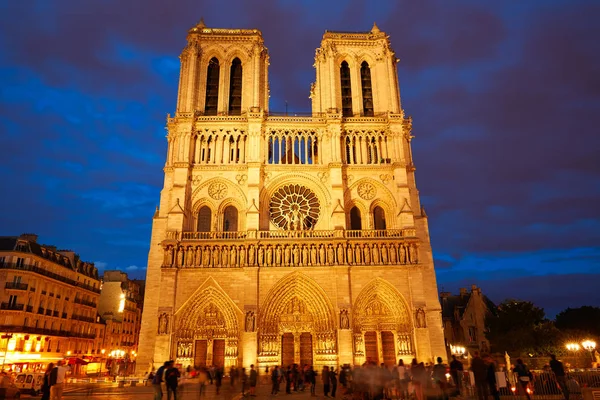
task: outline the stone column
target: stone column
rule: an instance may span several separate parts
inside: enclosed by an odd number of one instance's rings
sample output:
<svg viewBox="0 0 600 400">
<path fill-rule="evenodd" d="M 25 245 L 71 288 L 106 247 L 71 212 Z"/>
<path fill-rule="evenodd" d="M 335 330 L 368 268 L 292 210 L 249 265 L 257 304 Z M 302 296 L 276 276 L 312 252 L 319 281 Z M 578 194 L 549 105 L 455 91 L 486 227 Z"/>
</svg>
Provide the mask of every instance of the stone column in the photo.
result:
<svg viewBox="0 0 600 400">
<path fill-rule="evenodd" d="M 381 331 L 379 330 L 376 331 L 377 343 L 377 351 L 378 359 L 377 361 L 378 365 L 383 362 L 383 353 L 382 342 Z"/>
<path fill-rule="evenodd" d="M 213 345 L 214 343 L 212 338 L 208 338 L 210 339 L 207 339 L 207 352 L 206 365 L 208 366 L 213 365 Z"/>
<path fill-rule="evenodd" d="M 301 334 L 299 333 L 294 333 L 294 363 L 300 365 L 300 338 Z"/>
</svg>

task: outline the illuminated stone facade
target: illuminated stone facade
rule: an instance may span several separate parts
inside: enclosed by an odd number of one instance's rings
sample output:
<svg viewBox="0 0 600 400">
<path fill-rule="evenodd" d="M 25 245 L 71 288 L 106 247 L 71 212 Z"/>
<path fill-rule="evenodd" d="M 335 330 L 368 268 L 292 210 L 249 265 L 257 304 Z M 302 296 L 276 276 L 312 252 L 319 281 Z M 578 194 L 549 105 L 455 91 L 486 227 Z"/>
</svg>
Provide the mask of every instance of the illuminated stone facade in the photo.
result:
<svg viewBox="0 0 600 400">
<path fill-rule="evenodd" d="M 262 367 L 294 363 L 321 365 L 361 364 L 369 359 L 390 364 L 401 358 L 429 361 L 446 353 L 426 216 L 420 207 L 411 152 L 411 121 L 401 109 L 397 80 L 396 58 L 387 36 L 375 26 L 370 32 L 353 33 L 326 32 L 315 56 L 316 82 L 311 86 L 312 112 L 310 116 L 276 116 L 268 110 L 268 54 L 259 30 L 211 29 L 200 23 L 188 32 L 187 44 L 181 55 L 181 70 L 176 114 L 167 118 L 168 148 L 163 189 L 153 223 L 138 360 L 138 372 L 172 358 L 183 365 L 206 364 Z"/>
</svg>

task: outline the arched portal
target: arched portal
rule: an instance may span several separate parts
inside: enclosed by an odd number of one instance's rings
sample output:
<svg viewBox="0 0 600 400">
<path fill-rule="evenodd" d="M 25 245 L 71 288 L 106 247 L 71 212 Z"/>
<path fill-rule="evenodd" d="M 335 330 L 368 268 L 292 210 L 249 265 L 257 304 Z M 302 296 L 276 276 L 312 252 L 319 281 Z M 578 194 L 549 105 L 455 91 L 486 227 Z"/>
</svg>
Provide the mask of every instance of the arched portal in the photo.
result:
<svg viewBox="0 0 600 400">
<path fill-rule="evenodd" d="M 379 230 L 385 230 L 386 228 L 386 223 L 385 214 L 384 210 L 379 206 L 376 206 L 373 210 L 373 215 L 374 229 Z"/>
<path fill-rule="evenodd" d="M 324 291 L 314 280 L 299 272 L 295 272 L 280 280 L 271 290 L 267 296 L 261 314 L 259 326 L 259 337 L 258 358 L 260 367 L 277 365 L 302 364 L 318 366 L 337 364 L 337 343 L 336 326 L 333 307 Z"/>
<path fill-rule="evenodd" d="M 361 364 L 366 361 L 370 361 L 390 365 L 396 364 L 398 357 L 409 357 L 414 355 L 411 319 L 409 309 L 402 295 L 388 282 L 380 278 L 376 278 L 363 289 L 358 296 L 353 309 L 354 354 L 355 364 Z"/>
<path fill-rule="evenodd" d="M 211 210 L 208 206 L 204 206 L 199 210 L 198 214 L 197 223 L 197 231 L 200 232 L 210 232 L 211 230 Z"/>
<path fill-rule="evenodd" d="M 361 215 L 360 210 L 355 205 L 350 211 L 350 229 L 353 230 L 361 230 L 362 228 Z"/>
<path fill-rule="evenodd" d="M 222 230 L 225 232 L 233 232 L 238 231 L 238 209 L 234 206 L 228 206 L 224 209 L 223 216 L 223 223 Z"/>
<path fill-rule="evenodd" d="M 174 352 L 177 358 L 177 362 L 183 365 L 212 365 L 226 367 L 237 365 L 239 332 L 238 323 L 240 313 L 227 295 L 219 287 L 209 286 L 196 292 L 175 314 L 176 326 L 172 343 L 175 347 Z"/>
</svg>

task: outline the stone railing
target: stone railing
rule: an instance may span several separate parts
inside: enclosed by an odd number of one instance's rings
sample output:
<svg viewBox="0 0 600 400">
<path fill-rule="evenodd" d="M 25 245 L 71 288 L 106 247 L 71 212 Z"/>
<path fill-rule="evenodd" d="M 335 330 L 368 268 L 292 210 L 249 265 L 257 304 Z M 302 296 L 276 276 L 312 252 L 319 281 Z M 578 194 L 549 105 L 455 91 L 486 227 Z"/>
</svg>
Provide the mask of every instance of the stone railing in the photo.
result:
<svg viewBox="0 0 600 400">
<path fill-rule="evenodd" d="M 281 267 L 396 265 L 418 264 L 418 242 L 414 228 L 409 229 L 371 230 L 275 231 L 211 232 L 167 232 L 167 239 L 163 243 L 164 256 L 162 268 L 200 268 Z"/>
</svg>

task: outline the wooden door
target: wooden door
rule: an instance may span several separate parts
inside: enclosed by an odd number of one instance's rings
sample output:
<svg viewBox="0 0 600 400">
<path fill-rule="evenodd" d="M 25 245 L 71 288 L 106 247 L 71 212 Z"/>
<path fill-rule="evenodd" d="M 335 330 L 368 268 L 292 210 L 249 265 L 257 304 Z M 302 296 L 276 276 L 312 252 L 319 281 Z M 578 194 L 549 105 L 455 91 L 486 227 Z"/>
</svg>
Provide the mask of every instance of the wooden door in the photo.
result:
<svg viewBox="0 0 600 400">
<path fill-rule="evenodd" d="M 220 367 L 224 367 L 225 355 L 225 340 L 221 339 L 216 339 L 214 340 L 213 341 L 213 365 L 216 366 Z"/>
<path fill-rule="evenodd" d="M 300 366 L 302 367 L 305 365 L 312 365 L 313 359 L 312 336 L 310 333 L 302 333 L 300 337 Z"/>
<path fill-rule="evenodd" d="M 282 337 L 282 367 L 287 370 L 287 366 L 294 364 L 294 337 L 292 333 L 285 333 Z"/>
<path fill-rule="evenodd" d="M 378 356 L 377 343 L 377 336 L 376 332 L 372 331 L 364 333 L 364 339 L 365 351 L 366 361 L 370 362 L 374 362 L 379 364 Z"/>
<path fill-rule="evenodd" d="M 395 349 L 394 336 L 392 332 L 388 331 L 382 331 L 381 333 L 382 343 L 383 361 L 387 367 L 388 366 L 395 365 L 396 363 Z"/>
<path fill-rule="evenodd" d="M 207 354 L 207 340 L 196 340 L 194 358 L 194 365 L 197 366 L 206 366 Z"/>
</svg>

